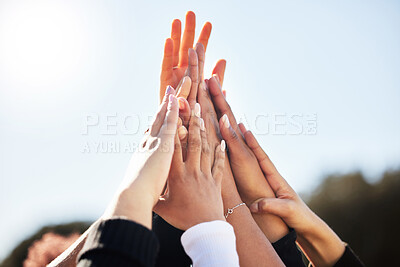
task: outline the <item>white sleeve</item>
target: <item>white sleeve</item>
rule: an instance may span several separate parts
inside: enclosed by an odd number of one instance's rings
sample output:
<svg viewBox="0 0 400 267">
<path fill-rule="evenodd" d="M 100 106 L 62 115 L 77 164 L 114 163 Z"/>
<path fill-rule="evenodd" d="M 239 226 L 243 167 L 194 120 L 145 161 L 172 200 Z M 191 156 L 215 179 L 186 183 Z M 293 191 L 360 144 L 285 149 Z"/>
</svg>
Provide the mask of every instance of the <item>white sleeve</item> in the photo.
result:
<svg viewBox="0 0 400 267">
<path fill-rule="evenodd" d="M 185 231 L 181 238 L 181 241 L 185 251 L 193 261 L 193 267 L 213 267 L 230 266 L 234 267 L 239 266 L 239 260 L 236 248 L 236 240 L 233 228 L 230 224 L 224 221 L 217 220 L 215 221 L 201 223 L 194 226 Z"/>
</svg>

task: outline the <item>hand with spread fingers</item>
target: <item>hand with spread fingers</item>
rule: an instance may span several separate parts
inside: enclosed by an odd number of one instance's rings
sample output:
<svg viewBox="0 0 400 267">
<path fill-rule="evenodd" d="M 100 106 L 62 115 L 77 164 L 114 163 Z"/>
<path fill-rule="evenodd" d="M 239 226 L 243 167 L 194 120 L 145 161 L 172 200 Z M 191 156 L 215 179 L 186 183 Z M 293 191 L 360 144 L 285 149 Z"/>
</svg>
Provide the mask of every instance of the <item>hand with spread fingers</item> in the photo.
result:
<svg viewBox="0 0 400 267">
<path fill-rule="evenodd" d="M 197 72 L 190 72 L 188 68 L 189 63 L 195 64 L 198 58 L 188 49 L 193 49 L 194 43 L 196 23 L 195 12 L 189 11 L 186 15 L 185 27 L 182 37 L 181 34 L 181 22 L 178 18 L 172 22 L 171 37 L 166 40 L 164 48 L 164 54 L 162 62 L 162 68 L 160 78 L 160 102 L 164 94 L 165 88 L 169 85 L 176 88 L 181 81 L 185 74 L 191 78 L 193 83 L 197 83 Z M 212 27 L 211 23 L 206 22 L 203 27 L 198 40 L 204 47 L 206 49 L 211 32 Z M 187 98 L 190 92 L 191 91 L 177 91 L 178 96 L 181 97 Z"/>
<path fill-rule="evenodd" d="M 247 131 L 243 124 L 238 124 L 243 134 L 247 144 L 252 150 L 256 157 L 268 181 L 277 198 L 260 198 L 250 205 L 250 210 L 255 214 L 273 214 L 280 217 L 285 221 L 287 225 L 295 230 L 298 236 L 297 241 L 314 266 L 333 266 L 343 254 L 345 249 L 345 245 L 332 229 L 309 208 L 281 175 L 276 168 L 271 160 L 258 143 L 251 131 Z"/>
<path fill-rule="evenodd" d="M 254 201 L 262 197 L 275 197 L 274 193 L 268 183 L 263 173 L 253 152 L 247 145 L 241 133 L 231 109 L 223 93 L 217 77 L 213 76 L 208 82 L 209 91 L 216 111 L 219 119 L 219 126 L 222 137 L 226 140 L 229 151 L 229 159 L 239 193 L 244 202 L 249 205 Z M 282 219 L 276 216 L 269 214 L 258 215 L 257 213 L 254 218 L 259 226 L 271 242 L 277 241 L 288 233 L 288 229 Z"/>
<path fill-rule="evenodd" d="M 125 177 L 113 201 L 103 216 L 103 220 L 117 216 L 121 216 L 141 224 L 151 229 L 152 215 L 152 209 L 157 202 L 165 184 L 168 176 L 174 151 L 174 144 L 177 131 L 178 115 L 178 102 L 174 94 L 172 87 L 164 97 L 154 121 L 136 153 L 133 155 L 128 167 Z"/>
<path fill-rule="evenodd" d="M 177 96 L 188 99 L 191 108 L 193 108 L 196 101 L 198 85 L 205 79 L 203 74 L 204 62 L 204 56 L 198 59 L 197 55 L 200 49 L 206 51 L 212 27 L 211 22 L 206 22 L 203 27 L 196 45 L 193 50 L 196 22 L 195 14 L 190 10 L 186 15 L 185 29 L 181 37 L 181 20 L 175 19 L 172 24 L 171 37 L 166 40 L 164 48 L 164 53 L 160 78 L 160 102 L 164 94 L 165 89 L 169 85 L 176 88 L 187 79 L 191 79 L 191 88 L 183 87 L 177 90 Z M 224 73 L 226 65 L 226 61 L 221 59 L 216 64 L 212 73 L 218 75 L 222 85 L 224 77 Z M 185 127 L 188 125 L 184 123 Z"/>
<path fill-rule="evenodd" d="M 225 144 L 223 140 L 221 145 L 211 146 L 208 143 L 203 119 L 201 117 L 200 105 L 195 103 L 194 113 L 191 117 L 189 125 L 187 156 L 186 160 L 183 159 L 182 151 L 180 141 L 176 135 L 175 140 L 175 146 L 173 158 L 168 180 L 168 191 L 158 203 L 155 207 L 155 211 L 169 223 L 179 229 L 185 230 L 199 223 L 217 220 L 221 220 L 225 221 L 223 214 L 223 205 L 221 195 L 221 183 L 225 158 Z M 215 157 L 211 155 L 210 151 L 214 151 Z"/>
</svg>

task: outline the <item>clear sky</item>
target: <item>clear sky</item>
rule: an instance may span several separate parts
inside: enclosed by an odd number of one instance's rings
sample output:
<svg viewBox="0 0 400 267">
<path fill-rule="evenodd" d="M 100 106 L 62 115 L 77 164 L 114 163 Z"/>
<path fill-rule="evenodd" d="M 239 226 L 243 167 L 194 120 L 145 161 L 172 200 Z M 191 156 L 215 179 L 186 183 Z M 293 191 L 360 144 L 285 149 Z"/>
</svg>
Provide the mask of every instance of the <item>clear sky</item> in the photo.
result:
<svg viewBox="0 0 400 267">
<path fill-rule="evenodd" d="M 206 58 L 206 70 L 209 75 L 213 64 L 222 57 L 228 61 L 224 85 L 228 99 L 236 114 L 252 129 L 279 169 L 297 191 L 311 193 L 325 174 L 362 170 L 372 181 L 386 169 L 398 167 L 400 162 L 400 3 L 396 1 L 231 1 L 40 1 L 0 0 L 0 213 L 0 258 L 4 257 L 15 245 L 43 225 L 78 220 L 93 220 L 100 216 L 121 180 L 130 157 L 130 149 L 140 138 L 157 106 L 160 66 L 164 41 L 170 33 L 170 24 L 174 18 L 184 18 L 186 11 L 193 10 L 197 16 L 197 30 L 207 21 L 213 22 L 213 29 Z"/>
</svg>

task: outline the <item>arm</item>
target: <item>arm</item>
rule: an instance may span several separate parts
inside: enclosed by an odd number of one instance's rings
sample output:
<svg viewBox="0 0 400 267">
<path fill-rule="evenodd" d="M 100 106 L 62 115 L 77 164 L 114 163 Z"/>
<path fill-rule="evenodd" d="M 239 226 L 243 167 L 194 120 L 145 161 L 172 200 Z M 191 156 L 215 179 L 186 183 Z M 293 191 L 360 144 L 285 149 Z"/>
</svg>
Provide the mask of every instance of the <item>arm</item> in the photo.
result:
<svg viewBox="0 0 400 267">
<path fill-rule="evenodd" d="M 157 115 L 147 135 L 141 145 L 141 149 L 134 154 L 126 175 L 114 199 L 100 221 L 93 228 L 90 232 L 78 258 L 78 266 L 150 266 L 154 265 L 159 243 L 151 229 L 152 210 L 157 201 L 166 181 L 171 163 L 178 119 L 178 104 L 172 88 L 164 98 Z"/>
<path fill-rule="evenodd" d="M 235 243 L 234 232 L 226 224 L 223 214 L 223 204 L 221 196 L 221 183 L 225 158 L 224 148 L 224 142 L 215 146 L 209 144 L 203 119 L 201 117 L 201 106 L 196 102 L 193 114 L 190 119 L 188 133 L 188 145 L 186 159 L 184 161 L 183 152 L 178 137 L 176 137 L 174 155 L 168 180 L 168 190 L 155 207 L 155 211 L 173 226 L 186 232 L 182 235 L 181 240 L 185 250 L 192 259 L 194 266 L 239 266 Z M 217 238 L 218 234 L 222 238 Z M 214 152 L 212 156 L 210 151 Z"/>
<path fill-rule="evenodd" d="M 241 197 L 247 205 L 262 197 L 275 197 L 274 193 L 266 180 L 254 154 L 251 150 L 245 143 L 244 139 L 239 129 L 235 118 L 232 111 L 223 94 L 222 89 L 216 76 L 213 76 L 208 83 L 209 91 L 217 114 L 219 119 L 219 126 L 222 137 L 226 140 L 229 150 L 231 166 L 234 177 L 239 193 Z M 288 228 L 281 218 L 270 214 L 255 214 L 254 219 L 258 225 L 270 241 L 275 242 L 287 234 L 288 234 Z"/>
<path fill-rule="evenodd" d="M 270 159 L 260 146 L 251 131 L 247 131 L 243 125 L 239 125 L 243 134 L 247 144 L 255 154 L 262 169 L 265 174 L 268 181 L 275 193 L 277 198 L 262 198 L 253 203 L 250 207 L 251 211 L 257 214 L 267 213 L 276 215 L 280 217 L 291 227 L 295 229 L 298 235 L 297 241 L 307 256 L 314 266 L 333 266 L 338 263 L 345 253 L 346 247 L 344 243 L 328 225 L 313 212 L 307 206 L 279 173 Z M 353 266 L 362 266 L 362 262 L 358 261 L 358 265 L 350 265 Z"/>
<path fill-rule="evenodd" d="M 240 266 L 264 266 L 268 265 L 279 266 L 283 265 L 277 254 L 275 252 L 271 244 L 257 225 L 254 220 L 249 210 L 246 206 L 241 206 L 234 211 L 226 220 L 233 226 L 235 232 L 237 249 L 239 256 Z M 202 82 L 198 92 L 198 100 L 202 107 L 202 116 L 204 120 L 208 138 L 208 143 L 213 144 L 218 143 L 220 139 L 218 135 L 219 130 L 217 117 L 212 102 Z M 222 197 L 225 211 L 243 202 L 237 190 L 232 174 L 228 159 L 226 156 L 222 184 Z"/>
</svg>

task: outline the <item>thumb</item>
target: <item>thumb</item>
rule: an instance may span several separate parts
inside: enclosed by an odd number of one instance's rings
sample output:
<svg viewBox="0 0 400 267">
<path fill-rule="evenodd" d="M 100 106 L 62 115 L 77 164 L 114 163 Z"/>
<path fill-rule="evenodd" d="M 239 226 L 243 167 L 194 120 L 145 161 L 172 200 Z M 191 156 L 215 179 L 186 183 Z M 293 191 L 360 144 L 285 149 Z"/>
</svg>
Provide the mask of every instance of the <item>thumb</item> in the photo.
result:
<svg viewBox="0 0 400 267">
<path fill-rule="evenodd" d="M 291 211 L 291 200 L 286 199 L 270 198 L 261 198 L 252 203 L 249 207 L 250 211 L 253 213 L 269 213 L 280 217 L 283 218 L 287 217 Z"/>
</svg>

